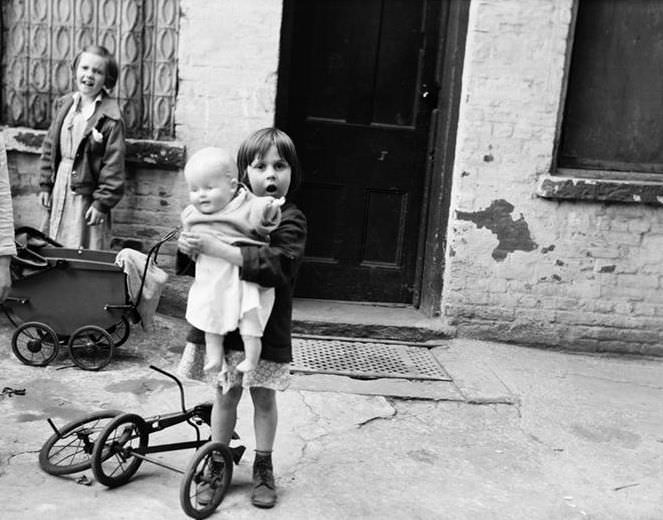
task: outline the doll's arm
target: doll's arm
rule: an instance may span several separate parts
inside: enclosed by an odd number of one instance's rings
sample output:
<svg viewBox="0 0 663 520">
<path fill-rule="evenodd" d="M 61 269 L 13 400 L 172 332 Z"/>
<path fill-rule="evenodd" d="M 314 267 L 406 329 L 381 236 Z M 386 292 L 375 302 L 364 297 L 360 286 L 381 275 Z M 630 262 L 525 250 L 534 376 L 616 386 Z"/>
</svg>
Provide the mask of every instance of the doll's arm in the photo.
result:
<svg viewBox="0 0 663 520">
<path fill-rule="evenodd" d="M 276 199 L 272 197 L 267 196 L 257 199 L 260 203 L 256 205 L 256 210 L 252 218 L 256 233 L 261 237 L 266 237 L 272 233 L 279 225 L 281 221 L 281 206 L 285 203 L 285 198 Z"/>
</svg>

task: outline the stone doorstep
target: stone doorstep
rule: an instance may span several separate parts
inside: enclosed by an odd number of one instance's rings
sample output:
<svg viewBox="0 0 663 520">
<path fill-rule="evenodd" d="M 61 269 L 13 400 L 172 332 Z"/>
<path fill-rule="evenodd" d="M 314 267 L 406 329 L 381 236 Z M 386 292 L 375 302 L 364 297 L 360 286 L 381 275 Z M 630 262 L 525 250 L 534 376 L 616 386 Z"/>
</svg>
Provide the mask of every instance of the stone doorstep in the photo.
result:
<svg viewBox="0 0 663 520">
<path fill-rule="evenodd" d="M 296 390 L 351 393 L 409 399 L 419 399 L 441 401 L 458 401 L 477 404 L 513 404 L 519 401 L 490 369 L 474 358 L 462 354 L 462 346 L 453 346 L 448 342 L 455 334 L 440 325 L 440 320 L 430 319 L 411 307 L 303 299 L 295 299 L 293 314 L 293 335 L 303 336 L 321 336 L 341 338 L 361 338 L 419 343 L 428 343 L 433 349 L 434 355 L 444 367 L 453 381 L 431 381 L 384 378 L 374 380 L 327 374 L 294 373 L 292 388 Z M 191 278 L 171 275 L 162 295 L 158 310 L 166 319 L 171 318 L 180 323 L 184 323 L 186 300 Z"/>
<path fill-rule="evenodd" d="M 293 311 L 293 334 L 398 340 L 412 342 L 425 342 L 434 343 L 454 336 L 454 330 L 442 325 L 441 320 L 427 317 L 416 309 L 408 306 L 307 299 L 295 299 Z M 159 313 L 178 318 L 183 318 L 185 314 L 187 294 L 191 281 L 191 277 L 171 275 L 162 294 L 158 309 Z"/>
</svg>

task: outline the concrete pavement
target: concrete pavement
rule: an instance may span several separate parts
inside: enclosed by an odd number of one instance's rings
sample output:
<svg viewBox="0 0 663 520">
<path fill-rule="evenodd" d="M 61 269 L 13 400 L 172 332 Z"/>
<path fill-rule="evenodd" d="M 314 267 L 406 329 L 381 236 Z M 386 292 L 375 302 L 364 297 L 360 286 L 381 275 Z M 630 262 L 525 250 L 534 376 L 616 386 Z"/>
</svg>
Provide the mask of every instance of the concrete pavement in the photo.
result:
<svg viewBox="0 0 663 520">
<path fill-rule="evenodd" d="M 663 362 L 659 359 L 577 355 L 459 339 L 442 340 L 434 351 L 453 379 L 453 389 L 438 399 L 403 399 L 375 395 L 341 376 L 295 376 L 293 387 L 279 396 L 280 423 L 274 458 L 280 500 L 273 510 L 256 510 L 249 503 L 251 452 L 236 469 L 230 492 L 213 518 L 254 519 L 530 519 L 662 520 L 663 516 Z M 79 475 L 58 478 L 43 473 L 37 465 L 38 450 L 52 432 L 45 419 L 51 416 L 59 425 L 92 409 L 117 408 L 145 415 L 169 412 L 178 406 L 176 386 L 147 368 L 150 362 L 171 370 L 178 358 L 185 332 L 182 321 L 159 315 L 156 332 L 148 335 L 133 327 L 132 336 L 106 370 L 95 373 L 67 367 L 66 358 L 44 368 L 26 367 L 11 354 L 9 340 L 12 330 L 3 319 L 0 327 L 2 387 L 25 388 L 26 394 L 1 397 L 0 494 L 4 519 L 184 519 L 178 500 L 179 474 L 145 463 L 129 483 L 112 491 L 97 483 L 78 485 Z M 246 396 L 240 404 L 239 432 L 250 451 L 253 447 L 250 402 Z M 210 389 L 201 383 L 186 383 L 188 403 L 210 399 Z M 183 467 L 191 456 L 190 452 L 161 454 L 163 461 Z M 189 426 L 166 431 L 168 439 L 189 439 Z"/>
</svg>

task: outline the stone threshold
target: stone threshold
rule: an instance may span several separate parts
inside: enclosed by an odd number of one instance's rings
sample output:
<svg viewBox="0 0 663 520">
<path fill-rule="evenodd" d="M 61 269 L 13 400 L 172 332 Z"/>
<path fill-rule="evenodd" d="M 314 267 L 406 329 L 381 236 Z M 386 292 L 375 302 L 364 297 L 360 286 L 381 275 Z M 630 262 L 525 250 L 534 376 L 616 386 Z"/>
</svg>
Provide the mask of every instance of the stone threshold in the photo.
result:
<svg viewBox="0 0 663 520">
<path fill-rule="evenodd" d="M 455 336 L 453 329 L 443 326 L 441 319 L 427 317 L 417 309 L 410 306 L 309 299 L 305 298 L 296 298 L 293 303 L 293 334 L 358 338 L 368 338 L 414 342 L 424 342 L 435 343 Z M 158 312 L 170 316 L 183 319 L 185 314 L 187 294 L 191 281 L 191 277 L 171 275 L 161 297 Z"/>
<path fill-rule="evenodd" d="M 357 338 L 368 338 L 417 342 L 435 342 L 453 337 L 455 333 L 448 327 L 444 327 L 439 318 L 429 318 L 412 306 L 394 305 L 300 298 L 293 301 L 293 334 L 303 334 Z"/>
</svg>

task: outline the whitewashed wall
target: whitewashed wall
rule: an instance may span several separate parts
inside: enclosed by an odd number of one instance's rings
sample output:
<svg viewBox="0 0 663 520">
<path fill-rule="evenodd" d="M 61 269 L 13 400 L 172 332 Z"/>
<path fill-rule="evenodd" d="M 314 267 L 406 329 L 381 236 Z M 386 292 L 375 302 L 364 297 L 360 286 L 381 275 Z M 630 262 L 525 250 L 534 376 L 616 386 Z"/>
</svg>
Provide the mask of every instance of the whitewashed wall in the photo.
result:
<svg viewBox="0 0 663 520">
<path fill-rule="evenodd" d="M 637 204 L 607 204 L 596 202 L 567 202 L 541 199 L 535 194 L 538 177 L 551 171 L 556 136 L 562 104 L 573 0 L 475 0 L 471 2 L 459 121 L 442 304 L 443 317 L 461 335 L 591 351 L 643 352 L 663 355 L 663 209 Z"/>
</svg>

